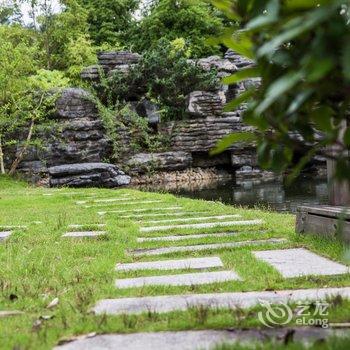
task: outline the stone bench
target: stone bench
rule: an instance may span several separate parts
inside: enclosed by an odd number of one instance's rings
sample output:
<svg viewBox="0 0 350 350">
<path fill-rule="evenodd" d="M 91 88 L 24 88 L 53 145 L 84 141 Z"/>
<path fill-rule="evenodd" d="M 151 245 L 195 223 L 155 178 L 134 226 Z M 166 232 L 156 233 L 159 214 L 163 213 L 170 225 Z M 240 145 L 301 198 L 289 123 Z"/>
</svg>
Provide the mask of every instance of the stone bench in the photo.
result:
<svg viewBox="0 0 350 350">
<path fill-rule="evenodd" d="M 343 241 L 350 242 L 350 208 L 346 207 L 328 206 L 316 206 L 312 207 L 306 206 L 302 206 L 297 209 L 296 232 L 302 234 L 315 234 L 323 236 L 333 237 L 337 236 L 341 238 Z"/>
</svg>

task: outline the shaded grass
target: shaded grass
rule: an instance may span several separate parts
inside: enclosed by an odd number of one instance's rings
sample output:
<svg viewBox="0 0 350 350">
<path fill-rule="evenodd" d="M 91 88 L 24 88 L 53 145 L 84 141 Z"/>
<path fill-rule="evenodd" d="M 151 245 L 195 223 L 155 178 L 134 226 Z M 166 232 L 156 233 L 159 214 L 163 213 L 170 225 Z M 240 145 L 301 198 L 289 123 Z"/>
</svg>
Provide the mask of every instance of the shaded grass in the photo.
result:
<svg viewBox="0 0 350 350">
<path fill-rule="evenodd" d="M 204 293 L 345 286 L 350 286 L 350 276 L 309 277 L 285 279 L 269 265 L 254 258 L 251 251 L 275 248 L 271 244 L 267 245 L 210 251 L 170 254 L 162 256 L 132 257 L 125 252 L 131 249 L 239 241 L 254 239 L 288 238 L 289 242 L 275 247 L 304 247 L 324 256 L 340 262 L 347 263 L 344 253 L 346 248 L 339 241 L 309 236 L 298 236 L 294 234 L 294 216 L 258 210 L 248 210 L 238 207 L 227 206 L 220 203 L 180 198 L 167 194 L 149 193 L 126 189 L 114 190 L 97 189 L 71 190 L 67 189 L 57 190 L 30 187 L 21 182 L 0 177 L 0 225 L 29 225 L 26 230 L 16 229 L 8 240 L 0 246 L 0 310 L 22 310 L 25 315 L 0 320 L 0 349 L 49 349 L 63 337 L 93 332 L 124 332 L 201 329 L 211 328 L 218 329 L 230 327 L 261 327 L 256 316 L 259 308 L 248 310 L 220 310 L 192 309 L 186 312 L 174 312 L 167 314 L 146 313 L 142 315 L 111 317 L 91 315 L 89 311 L 97 300 L 105 298 L 191 293 Z M 118 291 L 113 285 L 116 278 L 170 274 L 178 274 L 190 270 L 126 272 L 118 273 L 114 270 L 116 263 L 125 262 L 146 261 L 205 256 L 218 256 L 223 260 L 225 270 L 234 269 L 244 280 L 210 285 L 182 287 L 149 287 Z M 237 220 L 263 219 L 266 223 L 252 227 L 232 227 L 195 230 L 189 229 L 139 234 L 139 227 L 142 223 L 113 214 L 99 216 L 96 211 L 147 208 L 150 214 L 154 207 L 182 206 L 184 211 L 206 212 L 215 215 L 239 214 L 243 217 Z M 114 198 L 125 194 L 143 200 L 162 199 L 162 204 L 124 205 L 120 203 L 113 203 L 103 208 L 85 208 L 75 204 L 76 201 L 94 198 Z M 70 224 L 91 224 L 106 223 L 107 236 L 94 239 L 61 239 Z M 229 232 L 234 231 L 240 233 L 231 237 L 192 239 L 179 242 L 158 242 L 136 243 L 137 236 L 150 237 L 183 234 Z M 349 322 L 350 302 L 342 301 L 333 305 L 330 311 L 330 322 Z M 60 304 L 50 311 L 46 306 L 57 296 Z M 52 318 L 33 327 L 34 322 L 42 316 L 52 316 Z M 32 222 L 43 221 L 41 225 Z"/>
</svg>

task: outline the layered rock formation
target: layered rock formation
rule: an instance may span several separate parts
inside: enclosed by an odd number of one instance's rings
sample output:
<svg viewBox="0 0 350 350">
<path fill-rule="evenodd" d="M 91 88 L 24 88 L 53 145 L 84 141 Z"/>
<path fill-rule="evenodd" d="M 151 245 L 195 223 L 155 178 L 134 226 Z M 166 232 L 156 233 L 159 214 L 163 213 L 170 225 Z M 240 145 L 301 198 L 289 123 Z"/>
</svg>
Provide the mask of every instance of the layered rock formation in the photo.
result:
<svg viewBox="0 0 350 350">
<path fill-rule="evenodd" d="M 130 159 L 127 163 L 128 168 L 130 173 L 135 174 L 140 174 L 151 173 L 154 171 L 174 171 L 183 170 L 191 167 L 192 163 L 192 156 L 190 152 L 176 152 L 154 153 L 145 153 L 137 154 Z"/>
<path fill-rule="evenodd" d="M 189 94 L 186 104 L 188 119 L 170 122 L 161 122 L 160 113 L 156 106 L 144 96 L 139 96 L 138 100 L 129 102 L 130 110 L 147 119 L 153 133 L 159 133 L 168 140 L 169 145 L 165 152 L 147 153 L 135 153 L 133 145 L 135 132 L 128 123 L 118 123 L 114 132 L 117 136 L 119 145 L 117 162 L 119 167 L 104 163 L 106 159 L 111 159 L 113 149 L 93 98 L 85 90 L 73 88 L 64 90 L 56 103 L 56 113 L 52 116 L 55 126 L 44 134 L 45 144 L 40 148 L 31 147 L 20 166 L 19 170 L 37 178 L 48 175 L 50 186 L 74 186 L 78 187 L 93 186 L 114 187 L 128 184 L 131 178 L 124 174 L 120 168 L 133 177 L 133 182 L 154 182 L 154 173 L 160 181 L 179 181 L 192 176 L 196 179 L 217 177 L 224 178 L 231 175 L 239 180 L 261 178 L 270 180 L 274 178 L 273 174 L 261 171 L 257 166 L 257 157 L 254 145 L 235 144 L 219 156 L 210 157 L 210 150 L 225 136 L 235 132 L 250 131 L 249 127 L 242 122 L 242 114 L 244 107 L 228 113 L 224 111 L 225 104 L 253 84 L 259 84 L 258 78 L 231 86 L 221 85 L 215 91 L 195 91 Z M 116 71 L 126 74 L 141 59 L 137 53 L 123 52 L 103 52 L 98 55 L 98 65 L 89 67 L 83 70 L 82 77 L 94 83 L 98 81 L 102 72 L 107 76 Z M 214 69 L 221 78 L 254 64 L 229 50 L 224 58 L 214 56 L 197 60 L 191 60 L 190 64 L 196 64 L 207 70 Z M 19 153 L 20 143 L 14 151 Z"/>
<path fill-rule="evenodd" d="M 132 66 L 138 63 L 141 57 L 140 55 L 133 53 L 125 51 L 121 51 L 117 52 L 100 52 L 98 55 L 98 64 L 85 68 L 81 73 L 81 77 L 86 80 L 94 81 L 98 81 L 100 79 L 100 75 L 103 73 L 108 76 L 108 75 L 113 74 L 114 71 L 122 72 L 123 74 L 127 74 Z"/>
<path fill-rule="evenodd" d="M 130 180 L 113 165 L 101 164 L 104 159 L 108 158 L 111 148 L 100 116 L 91 96 L 84 89 L 69 88 L 62 92 L 56 103 L 56 112 L 52 117 L 55 125 L 40 138 L 45 141 L 41 148 L 31 148 L 19 166 L 19 170 L 36 181 L 49 174 L 51 186 L 75 186 L 80 187 L 89 185 L 110 187 L 128 184 Z M 21 149 L 18 147 L 17 152 Z"/>
</svg>

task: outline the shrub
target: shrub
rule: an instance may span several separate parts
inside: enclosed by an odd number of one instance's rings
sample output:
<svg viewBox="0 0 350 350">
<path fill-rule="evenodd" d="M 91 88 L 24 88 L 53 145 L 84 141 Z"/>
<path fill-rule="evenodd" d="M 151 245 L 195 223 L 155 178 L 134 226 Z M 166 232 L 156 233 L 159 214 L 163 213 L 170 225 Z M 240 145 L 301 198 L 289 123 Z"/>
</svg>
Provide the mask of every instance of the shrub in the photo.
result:
<svg viewBox="0 0 350 350">
<path fill-rule="evenodd" d="M 159 105 L 162 111 L 165 120 L 182 119 L 186 117 L 185 109 L 187 96 L 190 92 L 198 90 L 212 90 L 216 88 L 218 83 L 217 79 L 217 75 L 215 71 L 205 71 L 197 65 L 188 61 L 187 57 L 188 47 L 179 45 L 179 39 L 172 44 L 163 38 L 155 48 L 146 52 L 140 62 L 132 68 L 129 73 L 125 75 L 119 72 L 115 73 L 103 83 L 98 88 L 105 103 L 114 104 L 118 101 L 125 101 L 136 100 L 143 96 Z"/>
</svg>

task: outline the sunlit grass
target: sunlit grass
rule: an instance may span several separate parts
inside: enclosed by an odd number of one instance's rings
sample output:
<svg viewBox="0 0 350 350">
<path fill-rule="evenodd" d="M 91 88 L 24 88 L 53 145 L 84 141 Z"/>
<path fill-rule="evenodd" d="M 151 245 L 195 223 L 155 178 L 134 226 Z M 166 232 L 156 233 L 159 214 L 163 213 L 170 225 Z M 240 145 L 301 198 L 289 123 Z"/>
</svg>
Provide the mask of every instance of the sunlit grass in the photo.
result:
<svg viewBox="0 0 350 350">
<path fill-rule="evenodd" d="M 192 293 L 204 293 L 307 288 L 339 286 L 350 286 L 350 276 L 310 277 L 283 279 L 279 273 L 270 266 L 254 258 L 250 251 L 275 248 L 271 245 L 186 253 L 180 253 L 148 257 L 133 257 L 126 252 L 134 249 L 249 240 L 286 237 L 289 241 L 275 247 L 305 247 L 326 257 L 345 263 L 345 248 L 339 241 L 300 236 L 294 233 L 294 216 L 258 210 L 248 210 L 219 203 L 179 198 L 169 194 L 148 193 L 127 189 L 114 190 L 98 189 L 68 189 L 54 190 L 30 187 L 19 181 L 15 182 L 7 178 L 0 178 L 0 225 L 28 225 L 27 230 L 16 229 L 11 237 L 0 246 L 0 310 L 21 310 L 25 315 L 0 320 L 0 349 L 50 349 L 62 338 L 92 332 L 102 333 L 197 329 L 239 327 L 261 327 L 256 317 L 258 308 L 250 310 L 203 310 L 195 309 L 184 312 L 113 317 L 93 316 L 89 311 L 97 300 L 107 298 Z M 162 200 L 159 204 L 143 204 L 142 208 L 149 208 L 148 213 L 155 207 L 182 206 L 184 211 L 209 213 L 201 216 L 240 214 L 243 218 L 238 220 L 262 219 L 265 223 L 251 227 L 234 227 L 198 230 L 192 229 L 173 230 L 165 232 L 139 233 L 139 225 L 143 224 L 114 214 L 98 215 L 99 208 L 87 208 L 77 205 L 75 201 L 119 197 L 124 193 L 141 200 Z M 115 264 L 123 262 L 143 261 L 204 256 L 218 256 L 223 260 L 225 270 L 233 269 L 242 277 L 243 281 L 186 287 L 152 287 L 118 290 L 114 287 L 115 278 L 168 274 L 178 274 L 187 270 L 167 271 L 115 272 Z M 185 241 L 136 243 L 137 236 L 151 237 L 175 234 L 188 234 L 239 231 L 236 236 L 217 238 L 189 239 Z M 70 224 L 102 224 L 106 224 L 107 237 L 80 240 L 60 237 L 67 231 Z M 350 303 L 344 301 L 331 307 L 330 321 L 339 322 L 349 321 Z M 121 203 L 112 203 L 102 210 L 141 208 L 139 204 L 125 206 Z M 47 309 L 47 305 L 55 298 L 59 298 L 59 304 L 54 309 Z M 34 323 L 42 316 L 53 316 L 47 320 Z M 148 217 L 142 221 L 153 220 Z"/>
</svg>

